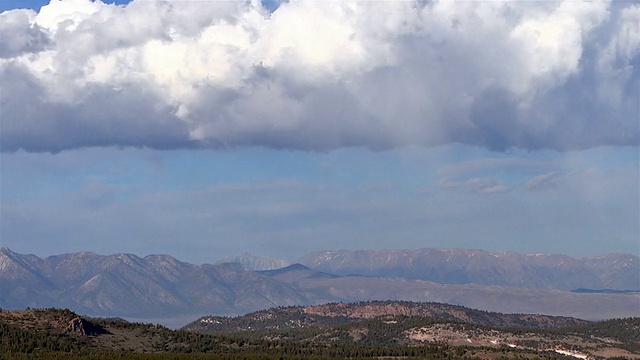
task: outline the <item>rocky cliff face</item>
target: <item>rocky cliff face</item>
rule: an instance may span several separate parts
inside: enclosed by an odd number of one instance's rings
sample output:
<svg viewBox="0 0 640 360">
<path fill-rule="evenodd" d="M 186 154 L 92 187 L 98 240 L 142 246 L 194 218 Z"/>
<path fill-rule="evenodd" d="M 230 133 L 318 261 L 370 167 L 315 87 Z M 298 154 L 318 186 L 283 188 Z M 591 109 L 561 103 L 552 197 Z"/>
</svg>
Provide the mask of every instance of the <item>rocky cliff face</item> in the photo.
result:
<svg viewBox="0 0 640 360">
<path fill-rule="evenodd" d="M 69 323 L 64 332 L 64 334 L 76 336 L 93 336 L 103 334 L 107 332 L 104 329 L 80 317 L 74 317 Z"/>
<path fill-rule="evenodd" d="M 41 329 L 46 333 L 50 335 L 63 335 L 75 337 L 80 337 L 104 334 L 108 332 L 105 329 L 82 318 L 69 310 L 53 309 L 32 309 L 30 308 L 25 310 L 13 311 L 0 310 L 0 321 L 15 325 L 27 330 Z"/>
</svg>

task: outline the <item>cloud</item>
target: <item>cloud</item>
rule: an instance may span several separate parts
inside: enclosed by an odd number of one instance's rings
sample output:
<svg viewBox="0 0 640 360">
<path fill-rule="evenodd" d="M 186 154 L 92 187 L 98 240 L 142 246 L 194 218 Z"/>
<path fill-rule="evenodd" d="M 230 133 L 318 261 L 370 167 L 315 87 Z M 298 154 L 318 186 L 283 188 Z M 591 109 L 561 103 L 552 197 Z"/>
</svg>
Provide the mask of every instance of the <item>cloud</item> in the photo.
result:
<svg viewBox="0 0 640 360">
<path fill-rule="evenodd" d="M 485 178 L 471 178 L 464 181 L 447 179 L 441 179 L 436 183 L 440 188 L 447 189 L 461 189 L 470 193 L 502 193 L 510 191 L 511 187 L 504 181 L 499 179 Z"/>
<path fill-rule="evenodd" d="M 58 102 L 50 101 L 47 91 L 39 80 L 20 67 L 8 65 L 0 75 L 0 83 L 12 85 L 9 91 L 3 85 L 2 98 L 2 149 L 13 151 L 21 148 L 28 151 L 46 151 L 55 152 L 73 148 L 99 146 L 145 146 L 164 149 L 194 147 L 193 141 L 188 137 L 188 129 L 185 123 L 175 120 L 169 113 L 169 106 L 159 99 L 158 95 L 138 84 L 127 84 L 116 90 L 105 84 L 93 83 L 83 87 L 84 92 L 76 94 L 73 99 Z"/>
<path fill-rule="evenodd" d="M 558 183 L 559 175 L 554 172 L 544 174 L 535 176 L 529 180 L 526 184 L 525 188 L 528 190 L 546 190 L 556 188 Z"/>
<path fill-rule="evenodd" d="M 54 0 L 38 12 L 17 10 L 0 13 L 0 35 L 11 40 L 0 45 L 1 151 L 53 152 L 84 147 L 132 146 L 161 149 L 254 146 L 321 151 L 357 146 L 373 149 L 386 149 L 410 145 L 431 146 L 450 143 L 463 143 L 500 151 L 513 148 L 571 150 L 607 145 L 639 145 L 640 44 L 639 5 L 633 2 L 320 2 L 288 1 L 270 13 L 259 2 L 177 1 L 136 1 L 120 6 L 85 0 Z"/>
<path fill-rule="evenodd" d="M 475 179 L 470 179 L 465 182 L 465 187 L 468 191 L 472 192 L 485 193 L 500 193 L 507 192 L 511 190 L 509 186 L 505 182 L 497 180 L 491 179 L 487 179 L 477 178 Z"/>
<path fill-rule="evenodd" d="M 541 170 L 558 167 L 559 165 L 555 159 L 543 158 L 533 158 L 529 156 L 523 155 L 510 154 L 510 157 L 479 157 L 474 159 L 455 162 L 448 164 L 437 170 L 439 176 L 450 178 L 453 177 L 467 177 L 478 174 L 494 173 L 500 171 L 537 172 Z"/>
<path fill-rule="evenodd" d="M 34 23 L 34 15 L 32 11 L 24 10 L 17 10 L 13 11 L 0 13 L 0 36 L 3 40 L 0 44 L 0 58 L 11 58 L 28 53 L 36 53 L 45 50 L 51 43 L 50 39 L 40 26 Z"/>
</svg>

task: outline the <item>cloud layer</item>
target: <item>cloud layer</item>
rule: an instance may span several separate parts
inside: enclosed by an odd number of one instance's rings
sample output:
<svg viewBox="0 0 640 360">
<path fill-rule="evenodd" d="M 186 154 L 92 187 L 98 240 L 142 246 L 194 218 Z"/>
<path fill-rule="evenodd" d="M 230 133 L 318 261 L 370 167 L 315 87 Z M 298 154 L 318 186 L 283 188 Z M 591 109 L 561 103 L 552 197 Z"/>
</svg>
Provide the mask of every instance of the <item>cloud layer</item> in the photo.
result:
<svg viewBox="0 0 640 360">
<path fill-rule="evenodd" d="M 412 144 L 430 146 L 449 143 L 465 143 L 502 151 L 510 148 L 570 150 L 606 145 L 639 145 L 640 5 L 636 2 L 407 2 L 286 2 L 270 13 L 258 2 L 180 1 L 134 1 L 123 7 L 85 0 L 53 0 L 38 13 L 27 9 L 0 13 L 0 39 L 0 52 L 1 150 L 54 152 L 81 147 L 130 146 L 161 149 L 254 146 L 323 151 L 356 145 L 379 150 Z M 486 180 L 462 185 L 476 192 L 486 188 Z"/>
</svg>

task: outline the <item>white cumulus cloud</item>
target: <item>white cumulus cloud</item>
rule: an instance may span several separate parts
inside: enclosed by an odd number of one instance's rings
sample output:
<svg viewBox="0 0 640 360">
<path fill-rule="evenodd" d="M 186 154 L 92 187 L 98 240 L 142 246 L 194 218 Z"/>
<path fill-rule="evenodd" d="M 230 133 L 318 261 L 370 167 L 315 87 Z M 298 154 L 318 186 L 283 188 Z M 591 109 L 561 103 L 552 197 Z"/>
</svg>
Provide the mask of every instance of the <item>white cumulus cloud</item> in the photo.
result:
<svg viewBox="0 0 640 360">
<path fill-rule="evenodd" d="M 159 148 L 219 148 L 251 145 L 321 151 L 352 146 L 384 149 L 413 144 L 427 146 L 449 143 L 464 143 L 501 151 L 510 148 L 568 150 L 607 145 L 638 145 L 640 137 L 638 117 L 640 77 L 640 6 L 635 2 L 576 1 L 536 2 L 509 1 L 459 2 L 400 1 L 396 2 L 285 1 L 273 12 L 266 10 L 259 1 L 239 2 L 203 1 L 134 1 L 122 6 L 87 0 L 53 0 L 38 12 L 17 9 L 0 14 L 1 151 L 57 151 L 82 147 L 127 146 Z"/>
</svg>

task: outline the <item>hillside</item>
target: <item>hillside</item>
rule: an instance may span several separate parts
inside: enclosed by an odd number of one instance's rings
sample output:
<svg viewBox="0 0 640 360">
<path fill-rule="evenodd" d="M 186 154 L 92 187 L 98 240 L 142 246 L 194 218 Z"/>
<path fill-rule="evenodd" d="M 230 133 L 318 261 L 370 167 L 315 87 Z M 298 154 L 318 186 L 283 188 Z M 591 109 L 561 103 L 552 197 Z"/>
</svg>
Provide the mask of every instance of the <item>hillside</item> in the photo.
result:
<svg viewBox="0 0 640 360">
<path fill-rule="evenodd" d="M 380 357 L 398 357 L 441 359 L 463 359 L 464 350 L 443 343 L 429 346 L 381 345 L 373 346 L 346 341 L 335 341 L 329 345 L 325 342 L 311 340 L 295 341 L 284 339 L 259 339 L 249 334 L 206 335 L 183 331 L 173 331 L 158 325 L 127 322 L 119 319 L 83 319 L 76 314 L 67 310 L 47 309 L 30 309 L 22 311 L 0 311 L 0 359 L 128 359 L 242 359 L 246 360 L 257 359 L 330 359 L 351 358 L 370 359 Z M 68 330 L 75 319 L 81 319 L 85 326 L 100 329 L 100 332 L 88 333 Z M 510 359 L 528 353 L 523 350 L 511 352 Z M 484 353 L 499 354 L 500 349 L 485 349 Z"/>
<path fill-rule="evenodd" d="M 31 309 L 16 311 L 0 310 L 0 359 L 47 359 L 56 358 L 101 359 L 109 358 L 132 359 L 338 359 L 344 358 L 369 359 L 384 357 L 395 357 L 428 359 L 533 358 L 561 359 L 567 355 L 598 358 L 618 356 L 633 359 L 640 358 L 640 318 L 621 319 L 549 329 L 512 327 L 493 327 L 419 315 L 411 316 L 389 314 L 370 318 L 371 309 L 395 312 L 408 306 L 420 312 L 431 307 L 435 304 L 387 304 L 336 304 L 327 318 L 341 318 L 346 308 L 360 320 L 320 325 L 316 324 L 300 328 L 247 330 L 214 334 L 201 334 L 182 330 L 176 331 L 157 325 L 127 322 L 121 319 L 84 318 L 68 310 L 48 309 Z M 485 318 L 502 317 L 506 314 L 486 313 Z M 576 319 L 564 319 L 554 325 L 567 321 L 581 322 Z M 275 315 L 283 309 L 271 309 Z"/>
<path fill-rule="evenodd" d="M 440 319 L 457 323 L 466 323 L 487 326 L 544 328 L 554 328 L 587 324 L 587 321 L 575 318 L 546 316 L 533 314 L 506 314 L 477 310 L 459 306 L 437 303 L 423 303 L 400 301 L 374 301 L 355 303 L 336 303 L 304 307 L 284 307 L 268 309 L 236 317 L 205 316 L 185 326 L 185 330 L 207 333 L 230 332 L 246 330 L 303 328 L 311 326 L 326 326 L 354 322 L 386 316 L 400 316 L 404 317 Z"/>
<path fill-rule="evenodd" d="M 548 356 L 550 352 L 581 358 L 600 358 L 613 357 L 640 358 L 640 318 L 618 319 L 592 323 L 580 319 L 529 314 L 511 314 L 493 313 L 444 304 L 400 302 L 387 302 L 339 303 L 307 307 L 274 308 L 232 318 L 210 316 L 201 318 L 186 326 L 184 330 L 208 333 L 243 334 L 252 339 L 274 339 L 300 342 L 311 341 L 315 343 L 353 343 L 370 347 L 381 346 L 445 344 L 464 348 L 464 353 L 477 355 L 488 348 L 535 352 Z"/>
</svg>

